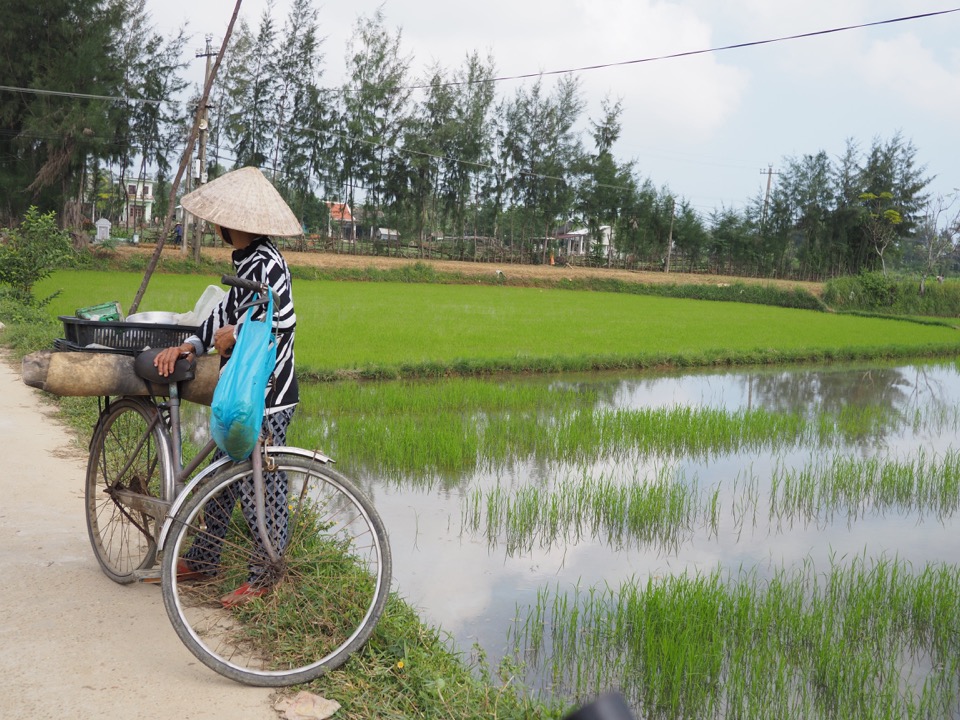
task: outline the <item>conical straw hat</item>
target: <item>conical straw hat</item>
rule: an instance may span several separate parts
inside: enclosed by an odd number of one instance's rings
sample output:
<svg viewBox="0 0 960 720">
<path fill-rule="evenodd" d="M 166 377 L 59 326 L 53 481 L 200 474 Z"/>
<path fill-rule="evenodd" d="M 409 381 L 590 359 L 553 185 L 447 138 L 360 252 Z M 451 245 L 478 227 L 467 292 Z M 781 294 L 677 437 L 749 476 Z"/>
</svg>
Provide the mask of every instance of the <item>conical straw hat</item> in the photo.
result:
<svg viewBox="0 0 960 720">
<path fill-rule="evenodd" d="M 302 235 L 302 227 L 294 214 L 278 192 L 257 167 L 245 167 L 220 176 L 181 198 L 181 204 L 184 209 L 198 217 L 220 226 L 252 233 L 281 237 Z"/>
</svg>

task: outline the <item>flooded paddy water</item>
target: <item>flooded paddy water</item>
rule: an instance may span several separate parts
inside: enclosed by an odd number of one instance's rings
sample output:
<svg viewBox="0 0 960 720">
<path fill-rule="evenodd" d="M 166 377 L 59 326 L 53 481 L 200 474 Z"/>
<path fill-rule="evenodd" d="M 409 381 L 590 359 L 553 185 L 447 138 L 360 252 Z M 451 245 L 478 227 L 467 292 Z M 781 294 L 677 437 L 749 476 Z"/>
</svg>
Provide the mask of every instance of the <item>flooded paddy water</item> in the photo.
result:
<svg viewBox="0 0 960 720">
<path fill-rule="evenodd" d="M 534 687 L 579 701 L 607 688 L 620 688 L 640 715 L 663 717 L 960 717 L 960 368 L 954 362 L 761 368 L 675 374 L 592 375 L 309 385 L 288 438 L 292 444 L 321 449 L 371 495 L 387 526 L 394 555 L 394 588 L 429 624 L 440 627 L 466 655 L 479 646 L 493 664 L 508 656 L 524 664 L 517 672 Z"/>
</svg>

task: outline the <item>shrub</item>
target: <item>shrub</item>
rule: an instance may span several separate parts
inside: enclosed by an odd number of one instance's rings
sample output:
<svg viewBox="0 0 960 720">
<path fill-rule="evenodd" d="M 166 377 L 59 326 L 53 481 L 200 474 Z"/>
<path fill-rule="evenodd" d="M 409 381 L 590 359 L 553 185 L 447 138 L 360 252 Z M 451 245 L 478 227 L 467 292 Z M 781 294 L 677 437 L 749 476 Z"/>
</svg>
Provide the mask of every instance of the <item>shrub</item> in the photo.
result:
<svg viewBox="0 0 960 720">
<path fill-rule="evenodd" d="M 41 215 L 36 207 L 31 206 L 20 225 L 7 231 L 6 236 L 0 244 L 0 283 L 9 285 L 13 293 L 21 302 L 34 305 L 33 288 L 37 282 L 46 278 L 57 268 L 69 263 L 72 256 L 71 242 L 68 234 L 58 228 L 54 211 Z"/>
<path fill-rule="evenodd" d="M 922 294 L 919 278 L 914 277 L 885 275 L 876 272 L 832 279 L 825 285 L 824 302 L 835 310 L 850 312 L 869 312 L 893 315 L 915 315 L 935 317 L 960 317 L 960 282 L 953 280 L 942 282 L 927 282 Z"/>
</svg>

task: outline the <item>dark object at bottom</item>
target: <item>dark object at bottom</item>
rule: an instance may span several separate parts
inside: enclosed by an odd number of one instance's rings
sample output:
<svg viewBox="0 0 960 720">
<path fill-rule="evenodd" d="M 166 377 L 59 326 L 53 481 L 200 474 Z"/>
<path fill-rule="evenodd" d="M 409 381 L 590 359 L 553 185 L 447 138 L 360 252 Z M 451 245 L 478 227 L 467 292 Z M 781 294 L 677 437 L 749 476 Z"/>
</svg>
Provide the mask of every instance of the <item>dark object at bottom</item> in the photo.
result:
<svg viewBox="0 0 960 720">
<path fill-rule="evenodd" d="M 584 706 L 570 714 L 566 715 L 563 720 L 635 720 L 622 695 L 616 692 L 611 692 L 600 696 L 597 700 Z"/>
</svg>

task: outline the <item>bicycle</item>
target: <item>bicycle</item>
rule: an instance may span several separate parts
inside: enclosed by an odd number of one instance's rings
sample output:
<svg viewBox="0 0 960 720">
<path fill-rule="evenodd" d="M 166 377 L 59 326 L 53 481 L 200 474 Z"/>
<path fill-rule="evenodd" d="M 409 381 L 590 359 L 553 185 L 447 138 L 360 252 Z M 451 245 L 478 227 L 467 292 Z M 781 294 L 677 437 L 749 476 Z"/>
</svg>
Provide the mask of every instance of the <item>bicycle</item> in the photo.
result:
<svg viewBox="0 0 960 720">
<path fill-rule="evenodd" d="M 211 464 L 189 480 L 216 447 L 212 439 L 184 466 L 178 383 L 192 378 L 196 358 L 181 359 L 172 375 L 162 379 L 152 365 L 153 353 L 140 353 L 135 363 L 137 375 L 149 382 L 168 386 L 167 400 L 138 396 L 107 397 L 92 438 L 85 490 L 87 526 L 94 552 L 104 573 L 118 584 L 160 580 L 165 609 L 178 636 L 195 656 L 209 668 L 236 681 L 252 685 L 277 687 L 307 682 L 340 665 L 367 641 L 384 609 L 389 592 L 392 558 L 385 526 L 373 505 L 351 481 L 330 467 L 332 460 L 321 453 L 295 447 L 269 445 L 261 436 L 249 460 L 234 464 L 228 457 Z M 227 501 L 231 510 L 219 566 L 178 574 L 178 562 L 193 541 L 210 531 L 205 523 L 205 509 Z M 267 529 L 263 471 L 279 473 L 286 479 L 287 541 L 283 547 L 272 547 Z M 264 570 L 269 580 L 267 593 L 243 605 L 224 607 L 218 599 L 244 582 L 253 563 Z M 235 498 L 251 482 L 256 500 L 256 534 L 265 541 L 258 543 Z M 259 293 L 253 304 L 266 304 L 268 286 L 226 275 L 221 282 Z"/>
</svg>

